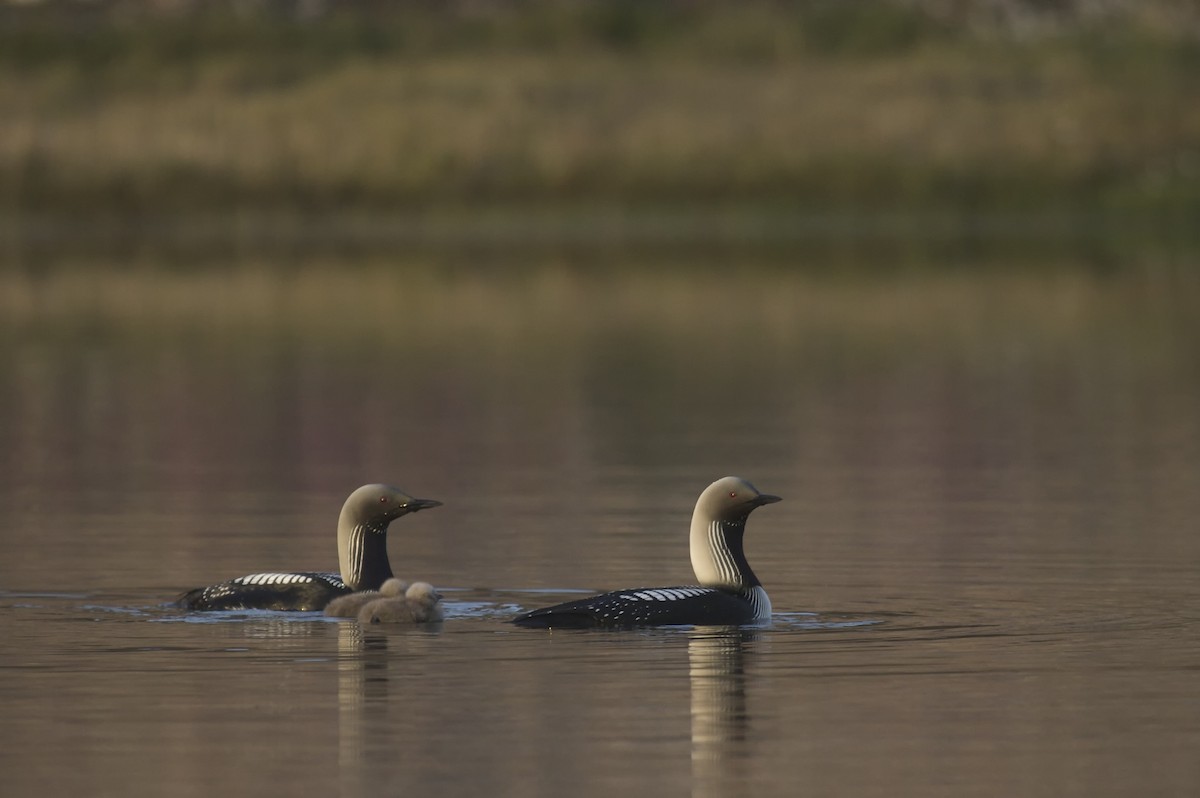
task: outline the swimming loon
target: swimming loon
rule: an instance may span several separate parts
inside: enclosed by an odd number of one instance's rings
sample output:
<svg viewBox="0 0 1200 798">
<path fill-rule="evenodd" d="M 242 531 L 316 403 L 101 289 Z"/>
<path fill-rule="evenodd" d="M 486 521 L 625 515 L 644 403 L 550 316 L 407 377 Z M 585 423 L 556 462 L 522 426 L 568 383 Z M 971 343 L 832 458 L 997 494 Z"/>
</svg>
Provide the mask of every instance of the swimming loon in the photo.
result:
<svg viewBox="0 0 1200 798">
<path fill-rule="evenodd" d="M 207 610 L 255 609 L 302 611 L 320 611 L 335 597 L 363 590 L 376 590 L 393 575 L 387 554 L 386 537 L 389 523 L 406 514 L 442 505 L 439 501 L 415 498 L 391 486 L 373 484 L 360 487 L 350 494 L 342 508 L 338 524 L 338 545 L 340 572 L 257 573 L 189 591 L 180 596 L 176 603 L 182 609 Z"/>
<path fill-rule="evenodd" d="M 768 595 L 746 560 L 743 549 L 743 537 L 748 516 L 756 507 L 780 501 L 780 497 L 761 493 L 750 483 L 738 477 L 725 477 L 709 485 L 698 498 L 692 518 L 690 537 L 691 562 L 700 585 L 659 588 L 640 588 L 615 591 L 524 613 L 513 620 L 516 625 L 535 628 L 624 627 L 685 624 L 690 625 L 735 625 L 765 621 L 770 618 L 771 604 Z"/>
<path fill-rule="evenodd" d="M 378 598 L 362 607 L 357 616 L 359 623 L 430 623 L 442 621 L 444 617 L 444 611 L 440 601 L 442 597 L 430 583 L 416 582 L 407 588 L 403 596 Z"/>
<path fill-rule="evenodd" d="M 339 596 L 331 600 L 324 608 L 324 615 L 328 617 L 357 618 L 360 610 L 368 604 L 381 598 L 402 598 L 410 586 L 408 582 L 394 577 L 386 580 L 378 590 L 366 590 Z"/>
</svg>

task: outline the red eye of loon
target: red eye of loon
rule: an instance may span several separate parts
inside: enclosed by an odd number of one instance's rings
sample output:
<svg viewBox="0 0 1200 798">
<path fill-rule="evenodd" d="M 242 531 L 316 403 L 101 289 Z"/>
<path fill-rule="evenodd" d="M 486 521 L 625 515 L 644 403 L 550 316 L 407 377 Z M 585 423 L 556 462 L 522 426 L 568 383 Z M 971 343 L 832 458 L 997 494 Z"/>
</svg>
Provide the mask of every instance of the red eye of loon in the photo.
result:
<svg viewBox="0 0 1200 798">
<path fill-rule="evenodd" d="M 731 498 L 736 498 L 737 494 L 735 491 L 733 491 L 729 494 Z"/>
<path fill-rule="evenodd" d="M 388 499 L 389 498 L 385 496 L 381 496 L 379 500 L 382 503 L 387 503 Z"/>
</svg>

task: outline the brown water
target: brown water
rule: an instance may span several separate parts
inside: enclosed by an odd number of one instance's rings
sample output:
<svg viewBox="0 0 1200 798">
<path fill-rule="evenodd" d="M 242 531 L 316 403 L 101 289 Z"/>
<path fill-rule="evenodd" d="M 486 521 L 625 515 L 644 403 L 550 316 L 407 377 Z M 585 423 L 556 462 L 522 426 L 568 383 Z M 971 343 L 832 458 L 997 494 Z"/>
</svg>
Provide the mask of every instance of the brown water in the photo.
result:
<svg viewBox="0 0 1200 798">
<path fill-rule="evenodd" d="M 1195 258 L 1094 268 L 1082 261 L 837 270 L 809 252 L 754 262 L 725 251 L 694 265 L 646 256 L 632 265 L 617 251 L 580 265 L 542 253 L 534 265 L 322 260 L 196 265 L 173 272 L 150 260 L 11 265 L 0 280 L 0 698 L 0 777 L 9 795 L 493 795 L 1184 796 L 1200 791 L 1200 286 Z M 395 523 L 389 544 L 396 571 L 444 589 L 449 619 L 437 629 L 368 629 L 307 614 L 183 614 L 166 604 L 183 589 L 262 569 L 335 569 L 334 522 L 345 494 L 366 481 L 388 481 L 446 506 Z M 771 594 L 776 614 L 769 628 L 546 633 L 507 626 L 514 612 L 598 589 L 691 582 L 685 531 L 696 494 L 723 474 L 738 474 L 786 500 L 754 513 L 747 553 Z"/>
</svg>

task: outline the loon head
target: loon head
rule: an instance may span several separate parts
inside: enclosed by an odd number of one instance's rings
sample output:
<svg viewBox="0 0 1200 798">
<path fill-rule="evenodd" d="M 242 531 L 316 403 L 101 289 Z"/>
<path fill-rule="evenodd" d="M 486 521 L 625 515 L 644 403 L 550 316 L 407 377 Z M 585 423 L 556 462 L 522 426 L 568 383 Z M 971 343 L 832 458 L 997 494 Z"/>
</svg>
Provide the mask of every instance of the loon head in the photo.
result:
<svg viewBox="0 0 1200 798">
<path fill-rule="evenodd" d="M 703 515 L 706 520 L 716 520 L 724 522 L 744 522 L 747 516 L 756 508 L 764 505 L 781 501 L 781 497 L 773 495 L 760 493 L 752 484 L 742 478 L 730 476 L 715 481 L 703 491 L 696 504 L 695 515 Z"/>
<path fill-rule="evenodd" d="M 351 527 L 360 525 L 370 527 L 378 530 L 385 529 L 390 522 L 404 515 L 424 509 L 440 506 L 440 501 L 415 498 L 394 487 L 381 484 L 363 485 L 350 494 L 343 507 L 341 515 L 341 522 L 348 522 Z"/>
<path fill-rule="evenodd" d="M 386 549 L 386 532 L 391 521 L 407 514 L 442 505 L 440 501 L 415 498 L 394 487 L 381 484 L 372 484 L 360 487 L 350 494 L 342 508 L 338 526 L 339 561 L 342 579 L 351 590 L 379 589 L 385 580 L 393 577 Z"/>
<path fill-rule="evenodd" d="M 700 585 L 741 589 L 761 584 L 745 559 L 743 547 L 744 526 L 749 514 L 758 507 L 780 501 L 780 496 L 761 493 L 749 482 L 738 477 L 729 476 L 716 481 L 703 491 L 696 504 L 692 520 L 690 546 L 692 564 Z"/>
</svg>

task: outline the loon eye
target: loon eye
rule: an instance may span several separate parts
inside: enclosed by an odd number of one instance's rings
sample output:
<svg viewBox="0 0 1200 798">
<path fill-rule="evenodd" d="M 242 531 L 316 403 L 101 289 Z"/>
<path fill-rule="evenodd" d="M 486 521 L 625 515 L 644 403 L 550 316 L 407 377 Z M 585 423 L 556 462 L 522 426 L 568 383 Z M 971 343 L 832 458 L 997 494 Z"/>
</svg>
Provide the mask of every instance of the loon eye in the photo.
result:
<svg viewBox="0 0 1200 798">
<path fill-rule="evenodd" d="M 731 499 L 732 498 L 736 498 L 738 496 L 737 495 L 736 491 L 731 491 L 729 495 Z"/>
<path fill-rule="evenodd" d="M 386 496 L 381 496 L 379 499 L 380 503 L 386 504 L 388 501 L 388 497 Z"/>
</svg>

